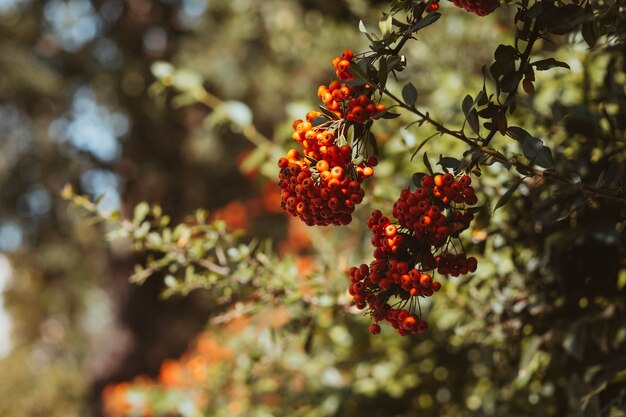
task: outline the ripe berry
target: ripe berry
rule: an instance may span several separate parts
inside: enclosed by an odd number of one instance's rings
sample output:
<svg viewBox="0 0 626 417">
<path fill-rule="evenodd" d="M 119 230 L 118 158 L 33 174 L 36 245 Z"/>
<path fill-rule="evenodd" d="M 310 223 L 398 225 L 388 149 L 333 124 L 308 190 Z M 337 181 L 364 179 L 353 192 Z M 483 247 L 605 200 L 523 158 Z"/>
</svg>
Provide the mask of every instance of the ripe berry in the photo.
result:
<svg viewBox="0 0 626 417">
<path fill-rule="evenodd" d="M 379 334 L 381 330 L 380 324 L 374 323 L 370 325 L 369 328 L 370 333 L 375 334 Z"/>
</svg>

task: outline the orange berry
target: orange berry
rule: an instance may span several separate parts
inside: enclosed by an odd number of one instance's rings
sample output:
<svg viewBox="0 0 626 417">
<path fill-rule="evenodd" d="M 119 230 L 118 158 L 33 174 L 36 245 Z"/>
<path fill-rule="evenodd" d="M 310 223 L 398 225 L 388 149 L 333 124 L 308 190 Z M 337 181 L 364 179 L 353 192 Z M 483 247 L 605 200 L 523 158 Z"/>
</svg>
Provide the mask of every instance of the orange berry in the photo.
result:
<svg viewBox="0 0 626 417">
<path fill-rule="evenodd" d="M 322 159 L 318 161 L 316 165 L 316 169 L 321 173 L 329 170 L 329 165 L 327 161 L 323 159 Z"/>
<path fill-rule="evenodd" d="M 337 80 L 331 82 L 328 87 L 329 91 L 331 92 L 341 87 L 341 83 Z"/>
<path fill-rule="evenodd" d="M 281 157 L 278 161 L 278 167 L 282 169 L 287 167 L 289 165 L 289 161 L 287 158 L 283 157 Z"/>
<path fill-rule="evenodd" d="M 332 177 L 339 180 L 343 178 L 344 174 L 344 172 L 343 168 L 339 166 L 336 166 L 331 169 L 331 173 Z"/>
<path fill-rule="evenodd" d="M 307 113 L 306 116 L 307 121 L 311 122 L 316 118 L 323 115 L 322 114 L 322 113 L 314 111 L 311 111 Z"/>
<path fill-rule="evenodd" d="M 344 60 L 339 61 L 336 67 L 339 71 L 344 72 L 345 72 L 349 69 L 350 65 L 350 63 L 349 61 L 344 59 Z"/>
</svg>

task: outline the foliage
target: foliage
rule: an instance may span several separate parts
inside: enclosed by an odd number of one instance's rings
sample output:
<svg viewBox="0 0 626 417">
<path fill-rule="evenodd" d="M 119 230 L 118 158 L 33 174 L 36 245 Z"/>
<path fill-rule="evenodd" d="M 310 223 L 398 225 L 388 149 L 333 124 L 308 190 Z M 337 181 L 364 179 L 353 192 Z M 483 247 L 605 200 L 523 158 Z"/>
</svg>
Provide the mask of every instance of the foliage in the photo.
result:
<svg viewBox="0 0 626 417">
<path fill-rule="evenodd" d="M 147 254 L 131 279 L 137 282 L 164 280 L 166 296 L 201 292 L 212 309 L 208 327 L 180 360 L 164 362 L 156 378 L 142 377 L 104 389 L 105 411 L 110 415 L 423 415 L 623 415 L 626 392 L 624 373 L 626 362 L 624 220 L 624 29 L 623 2 L 582 2 L 522 1 L 482 18 L 435 2 L 424 3 L 405 0 L 387 6 L 376 32 L 366 21 L 358 25 L 370 45 L 349 64 L 356 84 L 371 86 L 375 102 L 384 102 L 387 118 L 351 125 L 353 133 L 342 138 L 356 150 L 349 163 L 357 166 L 376 152 L 380 160 L 374 176 L 364 184 L 365 196 L 349 227 L 306 230 L 310 240 L 304 247 L 256 240 L 236 233 L 201 210 L 180 221 L 171 221 L 157 205 L 136 204 L 131 221 L 100 209 L 98 204 L 66 187 L 65 197 L 107 225 L 109 238 L 129 242 L 134 250 Z M 436 296 L 420 305 L 431 326 L 426 334 L 400 338 L 388 331 L 373 337 L 346 290 L 348 267 L 368 260 L 367 207 L 389 212 L 402 188 L 419 187 L 425 175 L 434 173 L 430 160 L 438 154 L 436 169 L 460 177 L 470 173 L 481 206 L 463 239 L 464 252 L 477 256 L 480 267 L 469 277 L 445 280 Z M 276 179 L 275 163 L 285 142 L 268 139 L 252 121 L 284 104 L 275 96 L 272 106 L 249 107 L 240 100 L 221 100 L 211 93 L 211 70 L 204 70 L 193 54 L 183 53 L 170 59 L 177 64 L 153 63 L 152 98 L 176 109 L 201 109 L 202 131 L 214 136 L 230 127 L 256 147 L 242 163 L 243 170 Z M 320 32 L 320 42 L 337 48 L 337 39 Z M 276 128 L 276 137 L 289 137 L 289 126 Z M 298 227 L 293 218 L 287 223 L 288 235 Z M 294 83 L 312 92 L 311 82 Z M 323 112 L 328 123 L 334 113 Z M 494 50 L 493 59 L 481 54 Z M 241 22 L 231 15 L 225 22 Z"/>
</svg>

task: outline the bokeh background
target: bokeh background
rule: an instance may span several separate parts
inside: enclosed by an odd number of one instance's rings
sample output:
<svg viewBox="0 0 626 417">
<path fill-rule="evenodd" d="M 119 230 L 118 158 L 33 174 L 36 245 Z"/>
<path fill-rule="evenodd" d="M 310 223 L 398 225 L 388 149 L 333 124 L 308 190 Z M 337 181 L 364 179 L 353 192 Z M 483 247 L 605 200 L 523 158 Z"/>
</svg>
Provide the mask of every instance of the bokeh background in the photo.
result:
<svg viewBox="0 0 626 417">
<path fill-rule="evenodd" d="M 367 187 L 368 196 L 348 228 L 309 229 L 284 216 L 278 207 L 275 159 L 289 148 L 291 122 L 315 107 L 317 86 L 332 79 L 330 60 L 344 49 L 366 50 L 368 41 L 358 30 L 359 19 L 374 30 L 387 1 L 343 0 L 0 0 L 0 416 L 174 415 L 247 416 L 436 416 L 625 415 L 626 343 L 626 271 L 619 203 L 602 200 L 587 201 L 575 191 L 558 194 L 546 183 L 524 182 L 508 205 L 493 213 L 494 204 L 516 177 L 498 165 L 487 167 L 479 183 L 483 208 L 473 229 L 466 234 L 467 251 L 479 257 L 479 270 L 471 278 L 451 279 L 428 307 L 431 330 L 424 338 L 401 338 L 388 328 L 376 337 L 367 333 L 367 320 L 347 305 L 345 270 L 372 256 L 364 223 L 372 207 L 389 211 L 400 189 L 409 186 L 412 172 L 425 170 L 420 157 L 410 158 L 417 145 L 433 132 L 428 126 L 407 128 L 411 116 L 377 123 L 374 131 L 381 145 L 381 163 Z M 162 300 L 163 278 L 156 275 L 140 287 L 127 282 L 135 264 L 145 259 L 123 243 L 107 244 L 102 225 L 91 224 L 59 197 L 60 190 L 67 184 L 99 201 L 103 212 L 119 211 L 128 218 L 139 201 L 158 203 L 176 222 L 200 207 L 246 235 L 271 239 L 278 257 L 291 261 L 289 272 L 316 309 L 297 312 L 297 298 L 284 308 L 273 306 L 215 321 L 227 306 L 212 305 L 202 290 Z M 555 151 L 555 169 L 582 180 L 624 177 L 624 42 L 589 51 L 578 33 L 540 43 L 538 55 L 555 56 L 572 67 L 538 75 L 535 97 L 524 96 L 513 120 L 542 136 Z M 460 101 L 482 87 L 481 67 L 491 62 L 496 45 L 513 41 L 512 9 L 503 8 L 483 19 L 441 2 L 442 19 L 406 46 L 408 66 L 393 89 L 410 80 L 419 88 L 419 105 L 441 120 L 461 124 Z M 459 156 L 464 148 L 450 139 L 436 137 L 425 148 L 435 163 L 439 154 Z M 184 92 L 201 85 L 217 99 L 207 105 Z M 493 145 L 511 154 L 520 150 L 502 138 Z M 607 129 L 610 118 L 623 121 Z"/>
</svg>

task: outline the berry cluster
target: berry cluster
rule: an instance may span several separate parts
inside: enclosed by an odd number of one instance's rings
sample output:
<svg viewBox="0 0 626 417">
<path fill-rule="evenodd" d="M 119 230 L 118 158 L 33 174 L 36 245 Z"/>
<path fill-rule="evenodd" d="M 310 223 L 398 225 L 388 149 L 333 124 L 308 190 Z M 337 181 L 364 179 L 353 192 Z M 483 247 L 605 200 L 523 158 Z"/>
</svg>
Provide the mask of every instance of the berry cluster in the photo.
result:
<svg viewBox="0 0 626 417">
<path fill-rule="evenodd" d="M 466 258 L 462 252 L 456 253 L 453 242 L 461 232 L 469 227 L 473 214 L 464 206 L 477 204 L 477 199 L 469 176 L 463 175 L 458 180 L 451 174 L 421 177 L 421 186 L 413 192 L 403 190 L 393 209 L 393 215 L 399 221 L 395 224 L 378 210 L 372 212 L 367 225 L 372 231 L 371 242 L 375 248 L 373 261 L 368 265 L 364 264 L 350 269 L 350 292 L 358 309 L 368 309 L 374 322 L 386 321 L 402 335 L 425 333 L 428 324 L 422 319 L 419 297 L 430 297 L 441 288 L 441 284 L 433 279 L 435 270 L 441 275 L 456 276 L 476 271 L 477 261 L 474 257 Z M 380 332 L 380 326 L 376 322 L 369 329 L 374 334 Z"/>
<path fill-rule="evenodd" d="M 421 177 L 421 186 L 411 193 L 406 189 L 401 192 L 400 197 L 394 205 L 392 213 L 398 220 L 400 225 L 412 232 L 417 239 L 430 246 L 439 246 L 444 243 L 451 233 L 457 233 L 466 229 L 473 218 L 471 213 L 453 209 L 447 217 L 442 211 L 450 202 L 472 205 L 477 204 L 477 198 L 471 184 L 470 176 L 464 175 L 457 182 L 452 174 L 447 173 L 443 175 Z"/>
<path fill-rule="evenodd" d="M 313 166 L 308 158 L 301 158 L 297 150 L 291 149 L 287 156 L 279 159 L 278 165 L 281 170 L 279 184 L 281 188 L 281 207 L 290 214 L 298 217 L 308 225 L 345 225 L 350 223 L 354 207 L 362 201 L 364 194 L 361 184 L 364 178 L 373 174 L 373 168 L 363 163 L 356 167 L 351 164 L 351 148 L 346 145 L 339 147 L 331 144 L 326 152 L 330 152 L 329 160 L 321 159 Z M 368 163 L 375 166 L 376 160 L 372 157 Z M 351 168 L 353 172 L 347 171 Z"/>
<path fill-rule="evenodd" d="M 354 78 L 349 69 L 353 55 L 351 50 L 345 50 L 341 57 L 334 58 L 333 63 L 339 79 L 318 88 L 318 95 L 328 110 L 336 115 L 336 119 L 316 110 L 308 112 L 305 120 L 296 120 L 293 124 L 292 138 L 302 146 L 302 152 L 292 149 L 287 156 L 279 159 L 281 196 L 281 207 L 291 215 L 299 217 L 308 225 L 344 225 L 350 222 L 355 205 L 362 201 L 364 193 L 361 187 L 362 181 L 373 174 L 373 168 L 377 163 L 376 158 L 371 157 L 356 164 L 352 162 L 353 148 L 345 142 L 346 131 L 351 123 L 365 123 L 369 118 L 386 109 L 384 105 L 372 103 L 371 98 L 373 91 L 369 86 L 350 87 L 340 81 Z"/>
<path fill-rule="evenodd" d="M 382 104 L 376 104 L 371 101 L 371 89 L 368 85 L 363 86 L 359 89 L 351 88 L 346 84 L 342 84 L 338 81 L 334 81 L 327 86 L 322 84 L 318 89 L 318 96 L 329 110 L 340 118 L 344 118 L 350 122 L 363 123 L 378 114 L 386 110 L 386 106 Z"/>
<path fill-rule="evenodd" d="M 491 13 L 500 6 L 499 0 L 451 0 L 455 6 L 462 8 L 469 12 L 472 12 L 479 16 L 485 16 Z"/>
<path fill-rule="evenodd" d="M 337 78 L 341 80 L 348 81 L 353 80 L 355 77 L 350 71 L 351 62 L 353 58 L 353 53 L 350 49 L 346 49 L 341 56 L 336 57 L 332 60 L 332 64 L 336 71 Z"/>
</svg>

